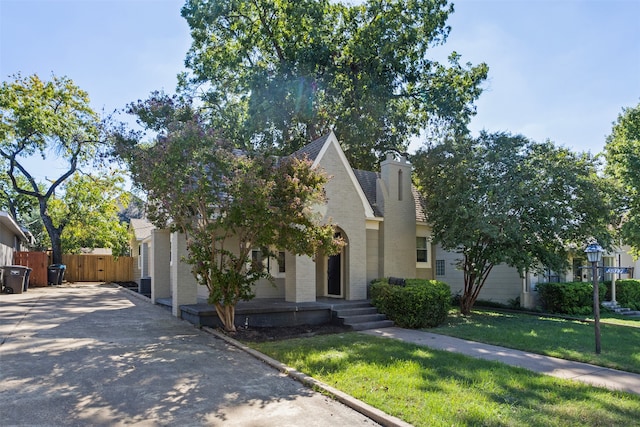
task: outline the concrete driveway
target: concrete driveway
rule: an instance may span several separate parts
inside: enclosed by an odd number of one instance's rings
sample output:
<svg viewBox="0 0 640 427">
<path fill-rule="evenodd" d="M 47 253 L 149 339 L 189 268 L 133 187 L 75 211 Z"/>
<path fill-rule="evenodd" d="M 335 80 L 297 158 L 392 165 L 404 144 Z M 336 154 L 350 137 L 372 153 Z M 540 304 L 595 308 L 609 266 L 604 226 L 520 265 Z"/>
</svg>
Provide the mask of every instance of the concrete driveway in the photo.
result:
<svg viewBox="0 0 640 427">
<path fill-rule="evenodd" d="M 34 288 L 23 294 L 0 296 L 0 423 L 4 426 L 97 426 L 131 425 L 148 426 L 173 425 L 188 426 L 215 425 L 236 426 L 373 426 L 374 422 L 357 412 L 304 386 L 238 349 L 174 317 L 167 311 L 118 287 L 96 284 L 80 284 L 60 287 Z"/>
</svg>

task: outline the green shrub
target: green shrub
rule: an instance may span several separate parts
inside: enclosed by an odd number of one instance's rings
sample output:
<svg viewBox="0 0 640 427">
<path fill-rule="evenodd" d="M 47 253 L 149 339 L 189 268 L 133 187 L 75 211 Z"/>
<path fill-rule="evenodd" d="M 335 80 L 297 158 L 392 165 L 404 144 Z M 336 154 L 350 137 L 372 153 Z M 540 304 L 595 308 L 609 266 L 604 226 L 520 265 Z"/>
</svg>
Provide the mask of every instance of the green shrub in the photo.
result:
<svg viewBox="0 0 640 427">
<path fill-rule="evenodd" d="M 555 313 L 582 315 L 591 314 L 593 311 L 593 285 L 589 282 L 566 282 L 564 283 L 540 283 L 536 285 L 536 289 L 539 294 L 543 306 L 548 312 Z M 600 301 L 603 301 L 606 293 L 606 286 L 599 286 L 599 295 Z"/>
<path fill-rule="evenodd" d="M 385 314 L 399 326 L 406 328 L 421 328 L 438 326 L 445 321 L 449 310 L 451 297 L 450 288 L 446 283 L 434 280 L 407 279 L 405 286 L 390 285 L 386 278 L 373 283 L 370 288 L 372 303 L 380 312 Z"/>
<path fill-rule="evenodd" d="M 640 310 L 640 280 L 636 279 L 622 279 L 620 280 L 616 280 L 616 300 L 620 306 L 627 307 L 633 310 Z"/>
</svg>

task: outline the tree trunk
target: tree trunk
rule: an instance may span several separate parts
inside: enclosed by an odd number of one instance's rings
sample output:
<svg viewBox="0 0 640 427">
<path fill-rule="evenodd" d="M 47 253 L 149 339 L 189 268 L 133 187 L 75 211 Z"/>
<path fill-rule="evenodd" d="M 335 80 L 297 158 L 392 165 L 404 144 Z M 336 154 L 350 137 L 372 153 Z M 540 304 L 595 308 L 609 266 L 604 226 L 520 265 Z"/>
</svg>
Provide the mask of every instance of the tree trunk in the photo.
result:
<svg viewBox="0 0 640 427">
<path fill-rule="evenodd" d="M 225 331 L 230 332 L 236 332 L 235 321 L 235 306 L 224 305 L 217 303 L 215 305 L 216 312 L 219 318 L 223 324 Z"/>
<path fill-rule="evenodd" d="M 43 202 L 41 202 L 41 216 L 43 223 L 51 241 L 52 249 L 52 264 L 62 264 L 62 259 L 61 236 L 62 228 L 55 227 L 51 218 L 46 212 L 46 202 L 44 202 L 44 209 L 43 206 Z"/>
<path fill-rule="evenodd" d="M 460 300 L 460 310 L 462 315 L 467 316 L 471 314 L 471 311 L 473 306 L 475 302 L 475 298 L 471 295 L 464 293 L 466 294 L 463 294 Z"/>
</svg>

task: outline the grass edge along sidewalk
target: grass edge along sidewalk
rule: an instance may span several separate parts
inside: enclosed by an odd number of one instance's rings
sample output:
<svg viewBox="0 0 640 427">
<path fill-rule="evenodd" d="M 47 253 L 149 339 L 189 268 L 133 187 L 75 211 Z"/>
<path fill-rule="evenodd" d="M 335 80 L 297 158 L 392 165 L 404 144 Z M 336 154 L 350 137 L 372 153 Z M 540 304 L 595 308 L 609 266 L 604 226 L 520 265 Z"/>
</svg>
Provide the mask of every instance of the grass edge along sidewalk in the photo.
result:
<svg viewBox="0 0 640 427">
<path fill-rule="evenodd" d="M 633 425 L 640 413 L 640 396 L 608 390 L 534 373 L 525 369 L 512 367 L 500 363 L 474 359 L 466 356 L 399 341 L 353 333 L 346 333 L 263 343 L 251 343 L 250 346 L 285 364 L 386 413 L 415 425 L 521 425 L 544 426 L 589 425 Z"/>
<path fill-rule="evenodd" d="M 490 309 L 476 309 L 471 316 L 462 316 L 456 312 L 450 312 L 446 322 L 438 327 L 427 330 L 429 332 L 554 357 L 640 374 L 640 320 L 632 322 L 628 320 L 623 324 L 617 324 L 615 319 L 603 318 L 601 324 L 602 353 L 596 355 L 594 343 L 594 327 L 587 319 L 560 317 L 543 314 L 508 312 Z"/>
</svg>

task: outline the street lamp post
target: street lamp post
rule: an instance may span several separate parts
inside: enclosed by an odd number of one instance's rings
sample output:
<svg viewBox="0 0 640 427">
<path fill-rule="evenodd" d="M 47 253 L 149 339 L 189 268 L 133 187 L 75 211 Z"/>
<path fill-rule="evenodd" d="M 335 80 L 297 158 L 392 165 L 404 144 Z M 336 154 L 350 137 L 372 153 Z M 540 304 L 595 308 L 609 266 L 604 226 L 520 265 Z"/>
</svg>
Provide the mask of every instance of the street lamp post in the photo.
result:
<svg viewBox="0 0 640 427">
<path fill-rule="evenodd" d="M 602 257 L 603 249 L 597 242 L 589 244 L 585 250 L 588 260 L 592 265 L 593 287 L 593 305 L 594 317 L 596 354 L 600 354 L 601 350 L 600 329 L 600 311 L 597 264 L 601 261 Z"/>
</svg>

